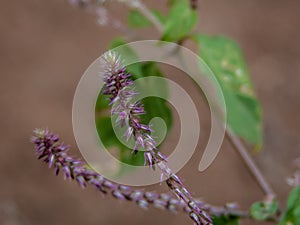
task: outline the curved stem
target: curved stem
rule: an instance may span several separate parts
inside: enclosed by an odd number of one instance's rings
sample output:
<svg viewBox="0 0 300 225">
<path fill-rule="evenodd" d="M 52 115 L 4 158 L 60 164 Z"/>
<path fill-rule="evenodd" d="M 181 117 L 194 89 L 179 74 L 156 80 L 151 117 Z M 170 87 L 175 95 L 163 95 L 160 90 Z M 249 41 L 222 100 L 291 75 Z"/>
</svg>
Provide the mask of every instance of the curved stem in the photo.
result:
<svg viewBox="0 0 300 225">
<path fill-rule="evenodd" d="M 226 135 L 229 140 L 241 157 L 248 168 L 248 169 L 255 179 L 265 194 L 272 199 L 275 197 L 275 194 L 269 183 L 267 181 L 260 170 L 257 166 L 252 158 L 248 152 L 246 148 L 238 137 L 234 135 L 230 128 L 227 128 Z"/>
</svg>

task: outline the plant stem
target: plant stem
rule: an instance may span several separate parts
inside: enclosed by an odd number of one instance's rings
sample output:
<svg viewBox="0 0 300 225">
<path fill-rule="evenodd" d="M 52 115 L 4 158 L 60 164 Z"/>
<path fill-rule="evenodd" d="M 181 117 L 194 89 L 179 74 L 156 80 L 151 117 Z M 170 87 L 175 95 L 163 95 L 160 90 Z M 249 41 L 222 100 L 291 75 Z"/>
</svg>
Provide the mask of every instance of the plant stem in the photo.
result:
<svg viewBox="0 0 300 225">
<path fill-rule="evenodd" d="M 255 163 L 248 151 L 239 138 L 235 135 L 233 133 L 230 129 L 231 128 L 227 128 L 226 135 L 229 140 L 235 149 L 239 154 L 248 168 L 248 169 L 255 179 L 265 194 L 266 195 L 273 199 L 275 196 L 275 194 L 269 183 L 267 181 L 260 170 Z"/>
</svg>

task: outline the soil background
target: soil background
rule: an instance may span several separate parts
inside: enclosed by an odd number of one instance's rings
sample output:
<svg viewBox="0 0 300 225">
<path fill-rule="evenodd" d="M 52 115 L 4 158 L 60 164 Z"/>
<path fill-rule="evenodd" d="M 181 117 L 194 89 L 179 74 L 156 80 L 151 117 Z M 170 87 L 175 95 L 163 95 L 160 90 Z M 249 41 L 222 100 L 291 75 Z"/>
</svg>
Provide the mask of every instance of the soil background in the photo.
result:
<svg viewBox="0 0 300 225">
<path fill-rule="evenodd" d="M 153 209 L 142 211 L 133 203 L 119 202 L 110 197 L 103 197 L 91 187 L 83 191 L 73 182 L 66 182 L 60 177 L 56 177 L 40 162 L 35 159 L 32 144 L 28 141 L 35 127 L 46 127 L 60 134 L 64 141 L 72 145 L 74 154 L 79 155 L 72 132 L 71 111 L 73 97 L 77 83 L 88 65 L 105 51 L 111 39 L 121 34 L 110 27 L 98 27 L 95 17 L 71 6 L 65 1 L 57 0 L 47 1 L 43 0 L 1 1 L 0 9 L 0 115 L 1 119 L 0 134 L 0 225 L 100 225 L 139 225 L 192 224 L 184 214 L 173 215 L 166 212 Z M 262 104 L 264 112 L 264 146 L 262 152 L 254 156 L 255 160 L 273 186 L 283 204 L 290 187 L 284 182 L 293 170 L 292 160 L 300 156 L 300 94 L 299 90 L 300 82 L 300 1 L 294 0 L 226 0 L 202 0 L 199 8 L 200 22 L 198 26 L 199 30 L 212 34 L 219 34 L 231 37 L 241 45 L 249 68 L 256 92 Z M 210 203 L 220 205 L 226 202 L 238 202 L 243 209 L 264 196 L 233 149 L 229 142 L 225 139 L 221 152 L 211 167 L 203 173 L 197 171 L 201 150 L 179 173 L 196 196 L 201 196 Z M 205 143 L 209 133 L 209 112 L 203 102 L 199 100 L 199 108 L 203 108 L 201 119 L 203 123 L 201 143 Z M 123 20 L 127 11 L 122 7 L 113 6 L 114 14 Z M 165 10 L 165 1 L 144 1 L 150 6 Z M 154 30 L 145 30 L 142 35 L 149 39 L 158 37 Z M 147 188 L 167 191 L 164 187 L 157 186 Z M 192 83 L 182 78 L 182 83 L 187 86 Z"/>
</svg>

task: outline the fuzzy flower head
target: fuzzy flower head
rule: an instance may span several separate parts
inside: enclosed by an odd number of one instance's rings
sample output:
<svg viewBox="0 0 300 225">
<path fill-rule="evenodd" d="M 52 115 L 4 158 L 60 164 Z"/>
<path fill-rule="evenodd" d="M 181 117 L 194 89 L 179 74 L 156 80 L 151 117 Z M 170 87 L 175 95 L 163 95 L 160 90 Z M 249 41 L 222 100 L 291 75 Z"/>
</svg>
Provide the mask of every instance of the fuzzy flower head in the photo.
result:
<svg viewBox="0 0 300 225">
<path fill-rule="evenodd" d="M 132 80 L 130 80 L 131 75 L 126 72 L 126 68 L 122 65 L 123 63 L 119 55 L 115 52 L 109 51 L 103 57 L 101 61 L 102 66 L 104 71 L 101 75 L 105 83 L 103 94 L 110 96 L 110 104 L 113 104 L 112 109 L 112 114 L 117 116 L 116 123 L 122 127 L 126 126 L 127 128 L 125 135 L 128 142 L 129 138 L 133 138 L 135 142 L 135 145 L 133 149 L 133 153 L 137 153 L 138 149 L 142 149 L 147 151 L 151 151 L 156 150 L 156 143 L 153 138 L 149 134 L 154 131 L 149 127 L 151 126 L 141 123 L 140 115 L 145 114 L 144 109 L 140 101 L 134 101 L 134 97 L 139 93 L 133 90 L 133 85 Z M 145 157 L 147 163 L 152 166 L 157 160 L 148 160 L 149 156 L 149 153 L 147 158 Z M 158 160 L 162 157 L 157 157 Z"/>
<path fill-rule="evenodd" d="M 103 78 L 103 79 L 106 85 L 105 86 L 103 93 L 105 95 L 110 95 L 111 105 L 122 89 L 132 84 L 132 81 L 128 79 L 131 75 L 127 73 L 125 67 L 122 66 L 122 62 L 120 56 L 118 56 L 116 52 L 110 51 L 109 50 L 101 59 L 101 65 L 103 69 L 103 73 L 99 75 Z"/>
</svg>

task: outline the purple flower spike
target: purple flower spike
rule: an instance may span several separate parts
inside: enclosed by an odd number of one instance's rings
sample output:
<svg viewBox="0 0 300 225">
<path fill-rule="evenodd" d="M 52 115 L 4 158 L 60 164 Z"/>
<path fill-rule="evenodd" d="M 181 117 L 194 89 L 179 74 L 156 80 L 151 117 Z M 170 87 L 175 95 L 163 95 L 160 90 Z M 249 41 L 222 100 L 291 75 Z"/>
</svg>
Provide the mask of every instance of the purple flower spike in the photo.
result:
<svg viewBox="0 0 300 225">
<path fill-rule="evenodd" d="M 52 167 L 57 175 L 61 172 L 65 179 L 74 180 L 83 188 L 84 188 L 88 185 L 94 186 L 99 191 L 104 194 L 111 194 L 114 198 L 125 201 L 132 201 L 142 208 L 146 208 L 151 205 L 159 209 L 164 209 L 172 212 L 183 211 L 189 214 L 196 224 L 209 224 L 208 222 L 202 223 L 203 218 L 199 218 L 198 214 L 194 212 L 191 208 L 199 210 L 198 206 L 204 209 L 211 214 L 216 216 L 225 215 L 229 215 L 248 216 L 243 212 L 238 211 L 227 206 L 223 207 L 216 207 L 199 200 L 195 201 L 196 205 L 190 203 L 188 207 L 183 200 L 177 199 L 165 193 L 160 194 L 153 192 L 147 192 L 140 190 L 135 190 L 130 187 L 113 183 L 94 171 L 88 168 L 88 166 L 82 161 L 73 157 L 68 154 L 69 146 L 59 142 L 59 138 L 58 135 L 52 133 L 47 130 L 39 129 L 34 130 L 34 137 L 30 140 L 34 143 L 36 151 L 35 151 L 37 158 L 42 160 L 49 165 L 48 166 Z M 177 178 L 173 177 L 172 179 L 178 183 Z M 201 214 L 205 215 L 204 210 Z"/>
<path fill-rule="evenodd" d="M 138 190 L 135 190 L 130 187 L 113 183 L 94 171 L 88 168 L 87 165 L 80 160 L 68 155 L 69 146 L 59 142 L 59 137 L 55 134 L 49 132 L 48 130 L 36 129 L 34 132 L 34 136 L 31 140 L 35 145 L 37 157 L 52 167 L 57 175 L 61 172 L 66 179 L 75 180 L 83 189 L 89 184 L 97 188 L 96 189 L 105 194 L 109 193 L 116 198 L 122 200 L 134 201 L 143 208 L 145 208 L 149 205 L 153 205 L 157 208 L 163 208 L 172 211 L 184 210 L 184 202 L 172 202 L 173 198 L 171 196 L 164 194 L 159 194 L 152 192 L 146 192 Z"/>
<path fill-rule="evenodd" d="M 121 58 L 114 52 L 110 51 L 102 57 L 102 64 L 104 71 L 102 76 L 105 83 L 104 94 L 109 95 L 110 103 L 112 105 L 112 114 L 118 115 L 116 122 L 120 124 L 121 127 L 125 125 L 128 127 L 125 135 L 128 140 L 132 137 L 134 139 L 135 143 L 133 151 L 135 154 L 140 148 L 145 151 L 144 156 L 145 164 L 148 164 L 151 168 L 155 169 L 156 165 L 161 171 L 163 176 L 167 178 L 166 182 L 171 191 L 182 201 L 183 201 L 188 209 L 190 217 L 199 225 L 204 224 L 208 225 L 213 223 L 210 217 L 203 209 L 201 209 L 197 204 L 189 192 L 184 186 L 180 179 L 171 170 L 166 163 L 165 157 L 160 153 L 156 147 L 156 143 L 151 135 L 152 129 L 147 125 L 141 123 L 140 115 L 145 113 L 144 109 L 140 102 L 133 102 L 133 97 L 139 93 L 133 92 L 133 83 L 130 79 L 131 75 L 127 73 L 125 68 L 122 64 Z"/>
</svg>

